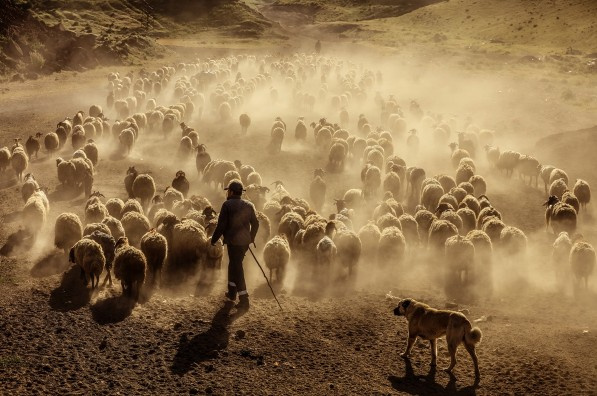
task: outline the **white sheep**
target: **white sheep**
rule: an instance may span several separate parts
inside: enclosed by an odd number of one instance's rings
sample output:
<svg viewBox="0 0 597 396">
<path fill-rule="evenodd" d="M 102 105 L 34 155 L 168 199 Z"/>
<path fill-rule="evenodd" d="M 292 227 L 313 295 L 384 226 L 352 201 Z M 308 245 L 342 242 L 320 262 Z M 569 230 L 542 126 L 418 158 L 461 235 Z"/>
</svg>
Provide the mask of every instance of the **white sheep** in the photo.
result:
<svg viewBox="0 0 597 396">
<path fill-rule="evenodd" d="M 353 231 L 345 229 L 342 229 L 338 231 L 334 237 L 334 242 L 337 249 L 337 260 L 343 267 L 348 268 L 348 276 L 353 276 L 353 269 L 357 264 L 360 258 L 362 249 L 362 244 L 358 235 Z"/>
<path fill-rule="evenodd" d="M 574 195 L 577 197 L 580 204 L 583 209 L 586 209 L 586 205 L 590 202 L 591 196 L 591 192 L 589 184 L 585 181 L 581 179 L 577 179 L 573 188 Z"/>
<path fill-rule="evenodd" d="M 23 222 L 25 227 L 33 238 L 35 239 L 44 226 L 46 221 L 47 215 L 49 211 L 49 203 L 44 192 L 40 190 L 38 190 L 29 197 L 24 206 L 22 213 Z"/>
<path fill-rule="evenodd" d="M 569 261 L 572 272 L 579 283 L 584 280 L 585 289 L 588 289 L 588 278 L 593 272 L 597 259 L 596 253 L 591 244 L 583 241 L 577 241 L 572 247 L 570 252 Z"/>
<path fill-rule="evenodd" d="M 452 285 L 453 283 L 460 284 L 470 283 L 471 279 L 471 274 L 474 270 L 475 260 L 475 248 L 473 243 L 468 239 L 459 235 L 455 235 L 445 239 L 444 257 L 447 264 L 449 276 L 446 279 L 447 285 Z"/>
<path fill-rule="evenodd" d="M 27 168 L 29 163 L 29 159 L 23 148 L 19 145 L 12 150 L 12 154 L 10 158 L 11 167 L 15 172 L 16 176 L 20 182 L 23 178 L 23 173 Z"/>
<path fill-rule="evenodd" d="M 62 249 L 66 254 L 74 244 L 83 237 L 83 226 L 78 216 L 73 213 L 62 213 L 56 218 L 55 225 L 55 231 L 54 244 L 58 249 Z"/>
<path fill-rule="evenodd" d="M 32 174 L 29 173 L 25 175 L 23 184 L 21 187 L 21 193 L 23 201 L 26 202 L 29 197 L 37 190 L 40 188 L 40 187 L 35 178 Z"/>
<path fill-rule="evenodd" d="M 264 262 L 269 271 L 270 280 L 273 280 L 273 272 L 275 271 L 276 275 L 275 282 L 279 283 L 283 283 L 286 268 L 291 256 L 291 252 L 287 237 L 285 234 L 280 234 L 275 236 L 265 244 L 263 251 Z"/>
<path fill-rule="evenodd" d="M 163 265 L 166 259 L 168 247 L 166 238 L 154 229 L 152 229 L 144 234 L 140 242 L 140 249 L 143 253 L 146 259 L 147 267 L 152 275 L 151 280 L 152 284 L 161 283 L 161 273 Z"/>
<path fill-rule="evenodd" d="M 155 184 L 153 178 L 148 174 L 139 174 L 135 179 L 132 186 L 132 189 L 134 197 L 140 199 L 143 210 L 147 209 L 152 198 L 154 197 L 156 190 Z"/>
<path fill-rule="evenodd" d="M 149 220 L 142 214 L 134 211 L 130 211 L 123 215 L 121 221 L 123 227 L 125 231 L 125 234 L 130 242 L 131 245 L 136 247 L 139 246 L 142 236 L 150 230 L 150 225 Z"/>
</svg>

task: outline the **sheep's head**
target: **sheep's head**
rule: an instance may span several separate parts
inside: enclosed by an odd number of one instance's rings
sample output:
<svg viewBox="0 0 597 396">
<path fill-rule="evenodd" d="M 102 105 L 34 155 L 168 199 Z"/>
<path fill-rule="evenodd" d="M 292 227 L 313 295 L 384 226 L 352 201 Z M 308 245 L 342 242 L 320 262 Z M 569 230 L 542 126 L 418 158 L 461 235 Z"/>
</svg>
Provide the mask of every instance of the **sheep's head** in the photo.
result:
<svg viewBox="0 0 597 396">
<path fill-rule="evenodd" d="M 324 176 L 326 172 L 321 168 L 318 168 L 314 170 L 314 177 L 321 176 L 319 177 L 323 177 Z"/>
<path fill-rule="evenodd" d="M 394 197 L 393 193 L 390 191 L 385 191 L 382 199 L 384 200 L 382 201 L 386 201 L 390 199 L 393 199 Z"/>
<path fill-rule="evenodd" d="M 132 167 L 129 167 L 127 171 L 127 175 L 130 174 L 132 174 L 137 175 L 138 173 L 134 166 L 130 166 Z"/>
<path fill-rule="evenodd" d="M 34 176 L 30 173 L 27 173 L 24 178 L 25 181 L 29 180 L 27 179 L 35 180 Z"/>
<path fill-rule="evenodd" d="M 452 205 L 444 202 L 445 203 L 440 203 L 437 207 L 435 211 L 436 216 L 440 216 L 443 212 L 448 211 L 454 211 L 454 209 Z"/>
<path fill-rule="evenodd" d="M 270 189 L 266 186 L 258 186 L 258 189 L 261 194 L 265 194 L 270 192 Z"/>
<path fill-rule="evenodd" d="M 130 245 L 127 237 L 125 236 L 122 237 L 120 237 L 116 242 L 115 246 L 115 250 L 120 248 L 121 247 Z"/>
<path fill-rule="evenodd" d="M 277 188 L 281 186 L 284 186 L 284 183 L 282 181 L 278 180 L 276 181 L 275 181 L 271 184 L 273 185 Z"/>
<path fill-rule="evenodd" d="M 557 196 L 551 195 L 553 196 L 549 196 L 548 200 L 542 205 L 548 207 L 554 205 L 559 202 L 559 198 Z"/>
<path fill-rule="evenodd" d="M 488 197 L 485 195 L 481 195 L 476 198 L 479 200 L 479 201 L 483 199 L 487 200 L 488 202 L 490 201 Z"/>
<path fill-rule="evenodd" d="M 185 178 L 186 176 L 184 171 L 180 170 L 176 173 L 176 177 L 177 179 L 180 178 Z"/>
<path fill-rule="evenodd" d="M 345 208 L 346 206 L 346 201 L 343 199 L 334 199 L 334 202 L 337 208 L 337 210 L 338 212 Z"/>
<path fill-rule="evenodd" d="M 412 129 L 408 132 L 412 135 L 416 135 L 417 134 L 417 130 L 416 129 Z"/>
<path fill-rule="evenodd" d="M 152 199 L 152 203 L 155 204 L 157 204 L 163 202 L 163 197 L 162 199 L 161 195 L 155 195 Z"/>
<path fill-rule="evenodd" d="M 454 142 L 451 143 L 447 146 L 450 147 L 452 151 L 456 150 L 458 147 L 458 143 Z"/>
<path fill-rule="evenodd" d="M 100 197 L 106 198 L 105 197 L 101 192 L 97 191 L 93 191 L 90 195 L 90 197 L 94 197 L 94 196 L 99 198 Z"/>
<path fill-rule="evenodd" d="M 163 226 L 169 228 L 176 226 L 175 225 L 180 223 L 180 221 L 175 215 L 171 214 L 168 214 L 162 221 Z"/>
<path fill-rule="evenodd" d="M 217 213 L 211 206 L 208 206 L 203 209 L 202 213 L 206 219 L 210 219 L 214 217 Z"/>
<path fill-rule="evenodd" d="M 57 167 L 62 163 L 66 161 L 65 160 L 59 157 L 59 158 L 56 159 L 56 163 Z"/>
<path fill-rule="evenodd" d="M 234 164 L 238 170 L 239 169 L 240 169 L 242 165 L 241 161 L 237 159 L 238 160 L 234 160 Z"/>
</svg>

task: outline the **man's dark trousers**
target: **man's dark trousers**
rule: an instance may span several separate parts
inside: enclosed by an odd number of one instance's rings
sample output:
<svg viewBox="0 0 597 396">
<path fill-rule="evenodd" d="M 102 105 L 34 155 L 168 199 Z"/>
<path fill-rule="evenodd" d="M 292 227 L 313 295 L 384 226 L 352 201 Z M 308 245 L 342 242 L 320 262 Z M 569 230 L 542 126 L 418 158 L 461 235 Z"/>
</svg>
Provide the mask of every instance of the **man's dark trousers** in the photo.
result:
<svg viewBox="0 0 597 396">
<path fill-rule="evenodd" d="M 233 290 L 238 292 L 239 296 L 247 295 L 245 279 L 244 275 L 243 262 L 244 257 L 249 247 L 248 245 L 244 245 L 240 246 L 236 245 L 227 245 L 229 260 L 228 272 L 229 290 Z"/>
</svg>

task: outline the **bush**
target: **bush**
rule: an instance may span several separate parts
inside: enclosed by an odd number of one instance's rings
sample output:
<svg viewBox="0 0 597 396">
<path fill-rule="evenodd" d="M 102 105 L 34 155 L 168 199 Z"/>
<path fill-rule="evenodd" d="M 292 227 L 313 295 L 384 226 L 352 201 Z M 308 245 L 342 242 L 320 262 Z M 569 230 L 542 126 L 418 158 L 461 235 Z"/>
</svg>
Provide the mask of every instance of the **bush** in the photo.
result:
<svg viewBox="0 0 597 396">
<path fill-rule="evenodd" d="M 30 53 L 31 70 L 41 71 L 45 63 L 45 59 L 42 54 L 37 51 L 33 51 L 31 52 Z"/>
</svg>

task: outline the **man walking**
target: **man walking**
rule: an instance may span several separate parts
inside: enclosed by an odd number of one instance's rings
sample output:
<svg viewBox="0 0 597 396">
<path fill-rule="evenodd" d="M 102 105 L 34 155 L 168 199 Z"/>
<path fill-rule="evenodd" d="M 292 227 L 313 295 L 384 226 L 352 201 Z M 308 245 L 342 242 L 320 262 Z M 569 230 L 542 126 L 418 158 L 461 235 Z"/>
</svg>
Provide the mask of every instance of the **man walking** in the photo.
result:
<svg viewBox="0 0 597 396">
<path fill-rule="evenodd" d="M 240 301 L 235 307 L 240 311 L 247 311 L 249 308 L 249 301 L 248 294 L 245 282 L 243 266 L 243 259 L 249 247 L 250 243 L 254 243 L 255 237 L 259 227 L 259 223 L 255 213 L 255 208 L 251 202 L 241 199 L 243 190 L 243 184 L 237 181 L 232 181 L 227 188 L 227 199 L 223 204 L 220 212 L 216 229 L 212 235 L 211 244 L 214 245 L 223 234 L 229 257 L 228 278 L 228 291 L 225 296 L 232 301 L 236 300 L 237 292 Z"/>
</svg>

